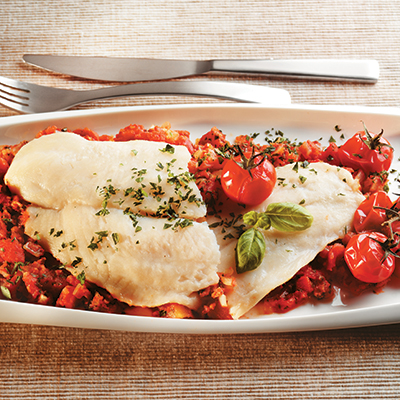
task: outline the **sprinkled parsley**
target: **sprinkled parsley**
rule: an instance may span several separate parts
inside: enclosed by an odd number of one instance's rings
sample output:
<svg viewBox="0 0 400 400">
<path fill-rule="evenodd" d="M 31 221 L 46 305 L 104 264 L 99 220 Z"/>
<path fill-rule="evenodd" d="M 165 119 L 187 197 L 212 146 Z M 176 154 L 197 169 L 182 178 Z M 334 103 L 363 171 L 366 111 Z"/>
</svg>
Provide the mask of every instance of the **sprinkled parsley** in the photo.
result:
<svg viewBox="0 0 400 400">
<path fill-rule="evenodd" d="M 167 144 L 165 148 L 159 150 L 164 153 L 174 154 L 175 152 L 175 148 L 169 144 Z"/>
<path fill-rule="evenodd" d="M 77 275 L 77 279 L 78 279 L 81 285 L 84 285 L 86 277 L 85 275 L 85 271 L 83 269 L 80 273 L 80 274 Z"/>
</svg>

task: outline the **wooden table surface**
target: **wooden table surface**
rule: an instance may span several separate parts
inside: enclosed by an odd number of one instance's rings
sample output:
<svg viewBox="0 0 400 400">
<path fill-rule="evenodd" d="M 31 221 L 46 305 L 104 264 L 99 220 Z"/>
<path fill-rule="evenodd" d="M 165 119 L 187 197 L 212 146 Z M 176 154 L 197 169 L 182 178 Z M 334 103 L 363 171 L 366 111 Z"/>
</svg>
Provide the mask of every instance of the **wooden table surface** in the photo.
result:
<svg viewBox="0 0 400 400">
<path fill-rule="evenodd" d="M 36 83 L 75 89 L 99 87 L 103 84 L 46 72 L 24 64 L 20 58 L 26 53 L 38 53 L 203 59 L 222 58 L 374 58 L 380 62 L 381 74 L 379 82 L 373 85 L 350 83 L 276 80 L 255 76 L 218 78 L 288 89 L 294 103 L 396 106 L 400 104 L 400 2 L 396 0 L 334 0 L 328 1 L 306 0 L 146 0 L 86 0 L 82 1 L 2 0 L 0 15 L 0 75 Z M 0 399 L 11 399 L 188 399 L 400 399 L 400 325 L 313 332 L 233 335 L 200 335 L 158 334 L 103 331 L 2 323 L 0 327 Z M 85 104 L 76 109 L 133 105 L 219 102 L 211 99 L 167 96 L 117 99 Z M 0 106 L 0 118 L 18 114 Z"/>
</svg>

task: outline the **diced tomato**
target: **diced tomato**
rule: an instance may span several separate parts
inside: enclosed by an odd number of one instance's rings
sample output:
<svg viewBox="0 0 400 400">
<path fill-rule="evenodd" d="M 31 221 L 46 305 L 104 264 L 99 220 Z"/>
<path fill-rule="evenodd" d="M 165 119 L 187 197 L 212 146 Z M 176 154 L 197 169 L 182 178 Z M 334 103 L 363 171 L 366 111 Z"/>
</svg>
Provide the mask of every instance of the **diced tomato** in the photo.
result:
<svg viewBox="0 0 400 400">
<path fill-rule="evenodd" d="M 95 141 L 99 141 L 100 139 L 99 135 L 95 132 L 92 130 L 88 128 L 85 128 L 81 129 L 77 129 L 73 131 L 73 133 L 77 134 L 84 138 L 88 140 Z"/>
<path fill-rule="evenodd" d="M 321 144 L 317 141 L 306 140 L 298 147 L 297 151 L 299 156 L 299 160 L 302 161 L 311 161 L 318 160 L 320 159 L 323 152 Z"/>
<path fill-rule="evenodd" d="M 76 289 L 72 286 L 68 286 L 64 287 L 60 294 L 59 298 L 57 299 L 56 306 L 61 307 L 69 308 L 71 309 L 75 307 L 78 301 L 77 297 L 74 296 L 74 289 Z"/>
<path fill-rule="evenodd" d="M 175 145 L 183 145 L 187 147 L 190 153 L 193 153 L 194 149 L 193 143 L 190 140 L 189 136 L 190 136 L 189 132 L 185 131 L 181 131 L 173 130 L 156 126 L 147 130 L 141 125 L 132 124 L 120 130 L 119 132 L 115 137 L 115 141 L 144 140 L 154 141 L 159 142 L 163 142 Z"/>
<path fill-rule="evenodd" d="M 189 319 L 193 318 L 193 316 L 192 311 L 188 308 L 182 305 L 175 303 L 168 303 L 170 304 L 163 305 L 158 307 L 158 311 L 155 311 L 156 315 L 156 316 L 160 316 L 168 318 L 183 319 Z"/>
<path fill-rule="evenodd" d="M 52 134 L 60 130 L 57 126 L 53 125 L 54 126 L 50 126 L 43 130 L 39 132 L 36 136 L 36 138 L 40 138 L 42 136 Z"/>
<path fill-rule="evenodd" d="M 214 147 L 217 148 L 221 148 L 225 146 L 225 145 L 230 143 L 226 140 L 226 135 L 222 133 L 223 132 L 218 129 L 219 128 L 213 127 L 209 132 L 203 135 L 200 139 L 198 143 L 199 146 L 210 144 Z"/>
<path fill-rule="evenodd" d="M 209 204 L 214 200 L 218 199 L 219 194 L 222 190 L 221 184 L 219 178 L 214 174 L 210 172 L 206 171 L 202 171 L 196 175 L 196 183 L 202 195 L 203 200 L 208 204 Z"/>
<path fill-rule="evenodd" d="M 25 256 L 24 251 L 21 245 L 18 241 L 10 239 L 0 239 L 0 260 L 3 262 L 15 263 L 20 262 L 25 262 Z"/>
<path fill-rule="evenodd" d="M 84 297 L 88 299 L 91 298 L 91 292 L 83 285 L 79 283 L 75 286 L 73 293 L 73 295 L 78 299 L 82 299 L 80 298 Z"/>
<path fill-rule="evenodd" d="M 107 293 L 101 294 L 98 292 L 96 292 L 90 302 L 89 307 L 90 310 L 95 311 L 109 313 L 121 313 L 126 307 L 114 299 L 113 299 L 111 295 Z"/>
<path fill-rule="evenodd" d="M 4 177 L 9 167 L 9 165 L 7 161 L 3 158 L 0 158 L 0 177 Z"/>
<path fill-rule="evenodd" d="M 285 284 L 277 288 L 267 295 L 263 304 L 265 313 L 285 313 L 303 304 L 312 299 L 323 300 L 327 301 L 331 299 L 333 295 L 332 287 L 321 271 L 314 269 L 310 265 L 306 265 L 289 281 Z"/>
<path fill-rule="evenodd" d="M 206 143 L 206 144 L 198 146 L 193 155 L 192 160 L 196 160 L 196 171 L 208 170 L 209 171 L 217 171 L 222 169 L 228 160 L 228 159 L 224 157 L 217 153 L 215 147 L 210 144 L 211 143 Z"/>
<path fill-rule="evenodd" d="M 37 275 L 33 275 L 32 273 L 28 272 L 24 272 L 22 278 L 25 284 L 27 290 L 34 300 L 38 298 L 43 292 L 38 286 L 38 279 Z"/>
<path fill-rule="evenodd" d="M 328 271 L 333 271 L 339 263 L 340 262 L 344 260 L 344 258 L 345 246 L 340 243 L 336 243 L 331 246 L 327 246 L 327 254 L 325 266 Z"/>
<path fill-rule="evenodd" d="M 128 307 L 125 309 L 125 313 L 129 315 L 142 316 L 150 317 L 154 316 L 154 313 L 152 309 L 147 307 L 141 307 L 131 306 L 133 307 Z"/>
</svg>

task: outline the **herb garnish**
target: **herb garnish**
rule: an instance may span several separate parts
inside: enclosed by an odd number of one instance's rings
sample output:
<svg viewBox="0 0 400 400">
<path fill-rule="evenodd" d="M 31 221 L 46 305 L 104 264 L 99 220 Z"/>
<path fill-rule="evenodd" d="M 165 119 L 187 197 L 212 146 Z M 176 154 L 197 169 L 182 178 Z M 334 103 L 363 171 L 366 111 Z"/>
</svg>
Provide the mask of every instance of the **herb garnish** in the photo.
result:
<svg viewBox="0 0 400 400">
<path fill-rule="evenodd" d="M 165 148 L 159 150 L 164 153 L 174 154 L 175 152 L 175 148 L 169 144 L 167 144 Z"/>
<path fill-rule="evenodd" d="M 250 211 L 243 216 L 243 220 L 246 225 L 252 226 L 242 234 L 239 239 L 236 250 L 236 270 L 238 274 L 256 269 L 261 263 L 265 254 L 265 240 L 263 235 L 260 230 L 267 230 L 271 228 L 284 232 L 289 232 L 302 231 L 310 227 L 313 221 L 313 217 L 305 208 L 293 203 L 284 202 L 280 203 L 270 203 L 265 212 L 258 213 L 254 211 Z"/>
<path fill-rule="evenodd" d="M 83 269 L 76 277 L 79 281 L 81 285 L 84 285 L 86 277 L 85 275 L 85 271 Z"/>
</svg>

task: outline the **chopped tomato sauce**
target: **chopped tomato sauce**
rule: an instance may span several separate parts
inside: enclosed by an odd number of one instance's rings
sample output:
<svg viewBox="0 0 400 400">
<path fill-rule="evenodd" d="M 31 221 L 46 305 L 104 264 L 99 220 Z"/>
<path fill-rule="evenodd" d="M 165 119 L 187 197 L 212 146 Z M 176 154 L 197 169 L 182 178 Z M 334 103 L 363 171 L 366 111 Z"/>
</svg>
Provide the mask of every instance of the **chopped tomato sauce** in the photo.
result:
<svg viewBox="0 0 400 400">
<path fill-rule="evenodd" d="M 115 141 L 144 140 L 148 140 L 167 143 L 175 145 L 183 145 L 187 147 L 190 153 L 193 153 L 193 145 L 189 137 L 190 133 L 186 131 L 180 131 L 172 130 L 169 124 L 166 124 L 161 127 L 155 126 L 149 129 L 145 129 L 142 125 L 132 124 L 120 130 L 118 134 L 115 137 Z"/>
</svg>

